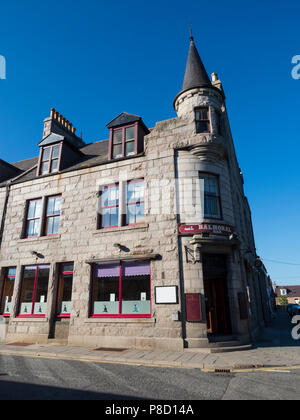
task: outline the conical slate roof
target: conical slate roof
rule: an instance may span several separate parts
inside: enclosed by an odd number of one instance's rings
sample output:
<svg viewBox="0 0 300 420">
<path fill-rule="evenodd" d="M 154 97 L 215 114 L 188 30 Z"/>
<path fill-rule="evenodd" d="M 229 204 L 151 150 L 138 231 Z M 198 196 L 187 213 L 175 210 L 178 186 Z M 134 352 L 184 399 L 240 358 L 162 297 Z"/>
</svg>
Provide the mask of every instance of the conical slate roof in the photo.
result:
<svg viewBox="0 0 300 420">
<path fill-rule="evenodd" d="M 198 52 L 194 42 L 194 39 L 191 35 L 190 42 L 190 47 L 189 52 L 183 84 L 182 89 L 177 95 L 174 101 L 174 106 L 177 99 L 181 94 L 191 89 L 198 88 L 207 88 L 216 89 L 212 84 L 204 66 Z"/>
<path fill-rule="evenodd" d="M 194 39 L 192 36 L 190 39 L 191 43 L 190 44 L 189 54 L 187 62 L 184 80 L 182 90 L 182 92 L 193 88 L 204 87 L 212 87 L 212 84 L 200 57 L 196 47 L 194 43 Z"/>
</svg>

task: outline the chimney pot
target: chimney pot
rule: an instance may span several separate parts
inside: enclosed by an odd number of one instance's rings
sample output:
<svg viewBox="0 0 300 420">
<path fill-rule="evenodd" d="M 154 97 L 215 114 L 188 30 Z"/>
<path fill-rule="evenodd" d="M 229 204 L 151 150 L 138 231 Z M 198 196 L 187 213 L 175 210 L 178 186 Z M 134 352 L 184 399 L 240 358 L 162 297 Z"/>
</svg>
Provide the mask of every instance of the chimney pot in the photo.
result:
<svg viewBox="0 0 300 420">
<path fill-rule="evenodd" d="M 218 80 L 218 76 L 217 73 L 212 73 L 211 78 L 212 76 L 212 81 L 215 82 Z"/>
</svg>

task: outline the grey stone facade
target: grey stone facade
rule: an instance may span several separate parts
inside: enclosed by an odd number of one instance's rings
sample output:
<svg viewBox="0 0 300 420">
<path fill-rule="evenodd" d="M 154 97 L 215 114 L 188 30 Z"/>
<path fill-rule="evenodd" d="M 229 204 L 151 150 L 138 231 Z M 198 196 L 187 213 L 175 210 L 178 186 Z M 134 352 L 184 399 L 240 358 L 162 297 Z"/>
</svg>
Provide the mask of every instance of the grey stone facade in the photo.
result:
<svg viewBox="0 0 300 420">
<path fill-rule="evenodd" d="M 260 327 L 268 321 L 270 315 L 264 306 L 267 299 L 265 284 L 261 282 L 254 242 L 250 210 L 243 188 L 243 179 L 235 154 L 221 83 L 214 73 L 211 87 L 195 87 L 186 90 L 177 96 L 174 104 L 178 117 L 158 123 L 144 138 L 144 151 L 127 159 L 107 160 L 108 142 L 100 144 L 101 153 L 92 157 L 90 161 L 86 158 L 57 173 L 43 176 L 37 175 L 38 159 L 33 160 L 21 173 L 0 184 L 0 217 L 2 217 L 0 243 L 1 292 L 5 270 L 9 267 L 17 267 L 10 317 L 2 318 L 0 325 L 0 339 L 8 341 L 46 342 L 52 338 L 67 340 L 69 344 L 128 348 L 159 348 L 179 350 L 185 347 L 208 347 L 218 339 L 218 334 L 208 334 L 207 303 L 203 264 L 205 254 L 223 255 L 227 262 L 226 280 L 228 309 L 231 329 L 226 339 L 245 343 L 251 341 Z M 151 318 L 93 318 L 90 315 L 92 261 L 119 261 L 129 259 L 149 260 L 151 265 Z M 216 175 L 219 179 L 222 216 L 221 220 L 205 219 L 206 224 L 230 226 L 235 232 L 231 235 L 207 234 L 179 235 L 179 225 L 192 223 L 186 216 L 177 213 L 176 205 L 180 199 L 173 179 L 197 179 L 202 172 Z M 114 183 L 120 184 L 120 202 L 123 203 L 124 187 L 127 180 L 144 179 L 146 204 L 144 221 L 136 225 L 122 226 L 121 212 L 119 216 L 119 227 L 98 230 L 99 187 Z M 42 318 L 19 317 L 19 306 L 23 267 L 36 264 L 50 264 L 50 270 L 46 316 Z M 52 236 L 22 237 L 27 201 L 57 195 L 61 195 L 62 199 L 59 233 Z M 71 318 L 57 320 L 55 314 L 58 279 L 58 263 L 74 262 Z M 156 286 L 177 286 L 179 295 L 177 304 L 156 304 L 155 291 Z M 211 133 L 196 133 L 195 108 L 202 106 L 209 107 Z M 187 321 L 186 295 L 200 295 L 201 321 Z M 153 200 L 149 193 L 154 191 L 155 182 L 159 185 L 171 185 L 170 194 L 164 194 L 164 190 L 158 190 L 161 199 Z M 52 132 L 52 113 L 50 119 L 45 120 L 44 139 Z M 241 295 L 246 296 L 246 317 L 241 315 Z M 218 133 L 216 112 L 221 114 L 222 134 Z M 90 151 L 98 145 L 88 145 L 86 155 L 94 155 Z M 179 312 L 179 320 L 173 320 L 174 312 Z M 60 129 L 57 134 L 64 136 L 64 129 Z M 121 248 L 116 248 L 115 243 L 122 244 Z M 219 337 L 219 341 L 226 341 L 225 337 Z"/>
</svg>

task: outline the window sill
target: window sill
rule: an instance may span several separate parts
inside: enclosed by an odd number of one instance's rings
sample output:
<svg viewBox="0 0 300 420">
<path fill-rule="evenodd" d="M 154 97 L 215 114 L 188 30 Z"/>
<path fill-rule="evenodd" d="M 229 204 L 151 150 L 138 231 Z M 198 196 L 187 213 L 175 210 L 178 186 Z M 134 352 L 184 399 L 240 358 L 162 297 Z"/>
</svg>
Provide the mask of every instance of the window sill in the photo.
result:
<svg viewBox="0 0 300 420">
<path fill-rule="evenodd" d="M 155 324 L 156 322 L 156 318 L 117 318 L 119 317 L 114 318 L 96 317 L 92 317 L 94 318 L 89 318 L 84 321 L 86 323 L 106 323 L 117 324 L 115 323 L 128 324 L 130 323 L 135 324 L 139 323 L 146 324 Z"/>
<path fill-rule="evenodd" d="M 48 318 L 45 316 L 41 317 L 43 316 L 36 317 L 36 316 L 18 316 L 16 317 L 11 319 L 12 322 L 48 322 Z"/>
<path fill-rule="evenodd" d="M 38 241 L 51 240 L 60 239 L 61 237 L 61 235 L 59 234 L 55 234 L 57 235 L 43 236 L 31 238 L 27 238 L 19 239 L 18 242 L 19 243 L 33 242 Z"/>
<path fill-rule="evenodd" d="M 137 224 L 119 227 L 110 228 L 100 229 L 96 231 L 93 232 L 93 235 L 99 235 L 107 233 L 116 232 L 128 231 L 133 230 L 144 230 L 148 229 L 149 225 L 150 224 L 142 222 Z"/>
</svg>

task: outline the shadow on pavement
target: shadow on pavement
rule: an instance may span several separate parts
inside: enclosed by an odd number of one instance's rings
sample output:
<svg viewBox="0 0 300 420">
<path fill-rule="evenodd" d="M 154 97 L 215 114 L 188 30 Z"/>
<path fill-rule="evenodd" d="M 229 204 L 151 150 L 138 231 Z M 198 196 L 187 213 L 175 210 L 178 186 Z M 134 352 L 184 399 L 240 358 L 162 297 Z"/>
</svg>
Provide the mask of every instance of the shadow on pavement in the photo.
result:
<svg viewBox="0 0 300 420">
<path fill-rule="evenodd" d="M 254 347 L 258 348 L 265 347 L 300 347 L 300 339 L 297 340 L 293 339 L 292 335 L 292 331 L 296 325 L 292 323 L 292 319 L 287 312 L 279 311 L 276 314 L 276 318 L 272 320 L 271 324 L 261 332 L 260 336 L 254 344 Z M 298 328 L 299 338 L 300 338 L 300 328 Z"/>
<path fill-rule="evenodd" d="M 18 400 L 145 400 L 145 399 L 132 396 L 113 394 L 106 393 L 63 388 L 44 385 L 39 385 L 28 383 L 7 381 L 0 379 L 0 400 L 11 400 L 9 401 Z"/>
</svg>

